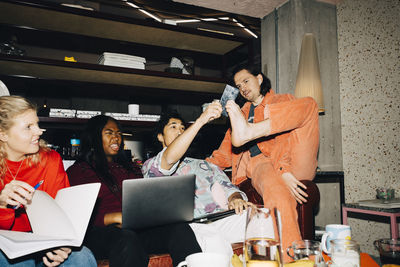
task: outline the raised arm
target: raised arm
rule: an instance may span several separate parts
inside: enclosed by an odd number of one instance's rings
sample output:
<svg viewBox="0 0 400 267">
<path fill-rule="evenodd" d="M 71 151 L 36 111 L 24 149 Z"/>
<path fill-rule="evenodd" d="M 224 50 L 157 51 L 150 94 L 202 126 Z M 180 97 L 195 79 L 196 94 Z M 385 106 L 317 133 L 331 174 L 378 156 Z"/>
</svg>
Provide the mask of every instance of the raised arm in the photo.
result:
<svg viewBox="0 0 400 267">
<path fill-rule="evenodd" d="M 190 145 L 201 128 L 206 124 L 211 121 L 220 117 L 222 110 L 222 108 L 219 102 L 215 101 L 210 104 L 202 114 L 198 117 L 194 123 L 174 140 L 171 144 L 167 145 L 167 148 L 164 152 L 161 159 L 161 168 L 168 170 L 178 161 L 179 161 L 186 152 Z"/>
<path fill-rule="evenodd" d="M 266 111 L 264 111 L 265 119 L 256 123 L 248 123 L 238 105 L 232 101 L 228 101 L 226 108 L 230 118 L 232 130 L 232 144 L 238 147 L 248 142 L 262 137 L 294 130 L 305 126 L 309 121 L 318 120 L 318 107 L 315 101 L 310 96 L 305 98 L 301 98 L 290 101 L 271 104 L 267 106 Z"/>
</svg>

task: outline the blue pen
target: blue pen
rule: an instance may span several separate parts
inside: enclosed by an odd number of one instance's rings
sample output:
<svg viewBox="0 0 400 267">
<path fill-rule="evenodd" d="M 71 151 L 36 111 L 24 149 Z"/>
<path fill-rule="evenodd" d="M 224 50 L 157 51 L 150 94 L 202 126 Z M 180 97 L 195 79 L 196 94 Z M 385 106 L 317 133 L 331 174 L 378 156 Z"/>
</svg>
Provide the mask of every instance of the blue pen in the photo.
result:
<svg viewBox="0 0 400 267">
<path fill-rule="evenodd" d="M 45 180 L 43 180 L 39 181 L 34 187 L 33 186 L 34 190 L 37 190 L 44 181 Z M 14 210 L 15 208 L 15 210 L 19 208 L 21 205 L 22 204 L 19 204 L 13 207 Z"/>
<path fill-rule="evenodd" d="M 34 191 L 35 190 L 39 188 L 42 183 L 43 185 L 44 180 L 39 181 L 34 187 Z"/>
</svg>

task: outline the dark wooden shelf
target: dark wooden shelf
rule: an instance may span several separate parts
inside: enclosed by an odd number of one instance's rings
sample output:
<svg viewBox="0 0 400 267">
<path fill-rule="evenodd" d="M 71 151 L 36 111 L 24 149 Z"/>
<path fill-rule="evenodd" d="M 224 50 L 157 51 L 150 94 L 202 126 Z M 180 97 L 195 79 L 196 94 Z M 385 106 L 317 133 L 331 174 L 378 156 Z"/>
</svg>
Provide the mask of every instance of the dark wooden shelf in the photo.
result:
<svg viewBox="0 0 400 267">
<path fill-rule="evenodd" d="M 150 98 L 155 104 L 178 103 L 201 105 L 219 97 L 228 81 L 223 77 L 233 54 L 245 47 L 252 48 L 251 39 L 208 32 L 146 20 L 142 20 L 98 11 L 91 11 L 66 7 L 54 2 L 39 0 L 0 0 L 0 30 L 6 38 L 15 36 L 18 44 L 26 46 L 27 56 L 22 57 L 5 55 L 0 55 L 0 77 L 6 81 L 11 93 L 20 94 L 29 97 L 91 97 L 110 98 L 118 100 L 126 100 L 132 97 L 136 101 L 149 104 Z M 213 70 L 209 72 L 220 77 L 211 77 L 170 73 L 160 71 L 135 69 L 100 65 L 80 61 L 76 63 L 63 61 L 64 53 L 74 51 L 88 54 L 92 57 L 106 51 L 119 53 L 134 54 L 150 58 L 155 62 L 169 63 L 168 59 L 176 55 L 193 57 L 196 67 Z M 45 50 L 50 49 L 53 53 L 49 57 L 30 51 L 35 57 L 29 56 L 29 49 Z"/>
<path fill-rule="evenodd" d="M 0 3 L 0 9 L 3 13 L 0 17 L 0 23 L 16 25 L 38 29 L 68 33 L 78 34 L 87 36 L 104 38 L 114 40 L 164 47 L 201 52 L 219 55 L 223 55 L 249 42 L 249 39 L 212 33 L 155 22 L 150 22 L 93 11 L 80 10 L 64 7 L 58 4 L 40 1 L 24 1 L 16 0 L 12 1 L 2 0 Z"/>
<path fill-rule="evenodd" d="M 59 57 L 54 59 L 62 59 L 65 54 L 72 56 L 78 55 L 78 62 L 82 52 L 90 55 L 97 54 L 99 58 L 103 52 L 108 52 L 124 54 L 132 54 L 139 55 L 146 58 L 147 65 L 158 64 L 162 63 L 169 64 L 172 56 L 180 58 L 187 56 L 194 60 L 196 68 L 200 68 L 216 70 L 220 71 L 223 67 L 224 60 L 224 56 L 213 54 L 180 49 L 162 47 L 160 46 L 141 44 L 123 41 L 119 41 L 97 37 L 93 37 L 77 34 L 46 30 L 42 30 L 24 26 L 4 24 L 0 23 L 0 31 L 5 40 L 11 36 L 15 36 L 17 42 L 17 46 L 27 47 L 26 56 L 32 56 L 30 49 L 39 47 L 46 49 L 52 49 L 55 51 L 60 51 Z M 228 57 L 240 62 L 241 58 L 240 53 Z"/>
<path fill-rule="evenodd" d="M 52 80 L 61 80 L 81 82 L 87 82 L 109 84 L 115 84 L 135 87 L 156 88 L 166 90 L 187 91 L 218 94 L 222 93 L 226 82 L 225 79 L 199 76 L 172 73 L 108 66 L 93 64 L 69 62 L 57 60 L 4 55 L 0 55 L 0 74 L 17 77 L 27 77 Z"/>
<path fill-rule="evenodd" d="M 48 99 L 55 106 L 84 106 L 88 98 L 99 103 L 106 103 L 104 109 L 110 106 L 115 109 L 120 101 L 125 108 L 127 101 L 147 105 L 158 105 L 163 108 L 169 105 L 192 105 L 198 107 L 220 97 L 227 82 L 226 75 L 227 69 L 243 60 L 242 53 L 247 48 L 250 55 L 253 48 L 252 39 L 226 35 L 166 24 L 148 20 L 143 20 L 97 11 L 90 11 L 63 6 L 59 3 L 41 0 L 0 0 L 0 30 L 4 41 L 17 40 L 15 45 L 26 50 L 26 56 L 15 56 L 0 54 L 0 77 L 8 87 L 11 94 L 18 94 L 42 103 Z M 154 64 L 153 68 L 159 70 L 169 63 L 170 58 L 176 56 L 188 56 L 194 59 L 198 73 L 219 76 L 215 77 L 169 73 L 161 71 L 136 69 L 93 64 L 103 52 L 121 53 L 145 57 Z M 72 118 L 74 119 L 40 117 L 40 122 L 51 131 L 58 129 L 67 130 L 82 129 L 88 120 Z M 134 132 L 148 133 L 155 122 L 131 121 L 121 121 L 121 124 Z M 81 53 L 82 59 L 78 62 L 69 62 L 63 61 L 64 54 L 71 52 Z M 218 128 L 215 124 L 209 127 Z"/>
<path fill-rule="evenodd" d="M 43 135 L 46 141 L 52 140 L 56 136 L 63 135 L 67 135 L 71 133 L 78 133 L 82 131 L 86 126 L 88 119 L 72 118 L 66 118 L 44 117 L 40 116 L 39 121 L 40 127 L 47 130 Z M 142 139 L 152 133 L 154 127 L 157 122 L 149 121 L 134 121 L 118 120 L 124 133 L 132 134 L 136 139 Z"/>
<path fill-rule="evenodd" d="M 88 123 L 88 119 L 74 118 L 66 118 L 50 117 L 46 117 L 40 116 L 39 118 L 39 122 L 42 123 L 50 123 L 69 124 L 73 124 L 80 125 Z M 156 122 L 150 121 L 137 121 L 117 120 L 122 124 L 120 125 L 129 126 L 146 127 L 150 127 L 154 126 Z"/>
</svg>

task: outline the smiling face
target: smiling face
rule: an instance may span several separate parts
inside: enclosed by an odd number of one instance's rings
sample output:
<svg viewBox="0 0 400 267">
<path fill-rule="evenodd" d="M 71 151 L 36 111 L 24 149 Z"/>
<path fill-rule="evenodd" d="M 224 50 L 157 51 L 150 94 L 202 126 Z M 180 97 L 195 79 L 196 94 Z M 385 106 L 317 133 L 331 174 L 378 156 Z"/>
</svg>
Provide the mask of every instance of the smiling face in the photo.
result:
<svg viewBox="0 0 400 267">
<path fill-rule="evenodd" d="M 43 132 L 38 125 L 38 118 L 34 110 L 29 110 L 16 116 L 12 119 L 12 125 L 6 132 L 0 131 L 0 140 L 4 143 L 4 148 L 7 154 L 7 158 L 12 161 L 19 161 L 23 159 L 25 155 L 35 153 L 39 151 L 39 138 Z"/>
<path fill-rule="evenodd" d="M 163 147 L 167 147 L 169 145 L 180 135 L 185 131 L 185 127 L 180 119 L 172 118 L 170 118 L 167 124 L 164 128 L 163 130 L 163 134 L 158 134 L 158 140 L 162 143 Z"/>
<path fill-rule="evenodd" d="M 115 122 L 111 120 L 109 120 L 102 130 L 102 140 L 104 152 L 108 162 L 111 162 L 113 156 L 117 155 L 121 144 L 122 137 L 120 130 Z"/>
<path fill-rule="evenodd" d="M 263 96 L 260 92 L 260 86 L 263 80 L 263 79 L 262 75 L 258 74 L 260 75 L 255 76 L 248 72 L 247 70 L 243 69 L 235 74 L 234 77 L 234 81 L 242 96 L 248 101 L 249 101 L 255 105 L 256 105 L 260 104 L 263 98 Z"/>
</svg>

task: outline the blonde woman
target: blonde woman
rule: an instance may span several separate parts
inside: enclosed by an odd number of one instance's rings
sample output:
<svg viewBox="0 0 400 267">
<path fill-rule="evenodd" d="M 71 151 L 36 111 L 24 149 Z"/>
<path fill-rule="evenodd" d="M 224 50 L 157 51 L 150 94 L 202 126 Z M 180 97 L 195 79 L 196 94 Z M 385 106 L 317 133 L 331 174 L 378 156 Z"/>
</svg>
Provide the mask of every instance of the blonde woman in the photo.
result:
<svg viewBox="0 0 400 267">
<path fill-rule="evenodd" d="M 1 96 L 0 101 L 0 229 L 5 230 L 30 232 L 31 228 L 24 206 L 31 201 L 34 191 L 34 186 L 43 180 L 39 190 L 45 191 L 54 198 L 58 190 L 69 186 L 68 178 L 64 170 L 61 159 L 58 153 L 46 148 L 45 144 L 39 139 L 43 131 L 38 125 L 38 119 L 35 106 L 27 100 L 18 96 Z M 11 260 L 0 251 L 0 266 L 97 266 L 94 258 L 89 249 L 84 247 L 79 249 L 63 248 L 56 248 L 52 250 L 42 252 Z"/>
</svg>

